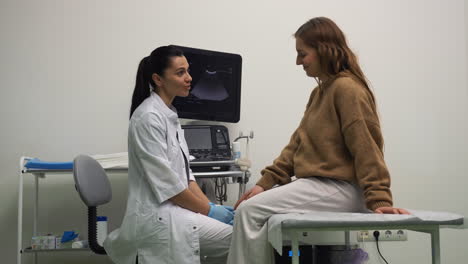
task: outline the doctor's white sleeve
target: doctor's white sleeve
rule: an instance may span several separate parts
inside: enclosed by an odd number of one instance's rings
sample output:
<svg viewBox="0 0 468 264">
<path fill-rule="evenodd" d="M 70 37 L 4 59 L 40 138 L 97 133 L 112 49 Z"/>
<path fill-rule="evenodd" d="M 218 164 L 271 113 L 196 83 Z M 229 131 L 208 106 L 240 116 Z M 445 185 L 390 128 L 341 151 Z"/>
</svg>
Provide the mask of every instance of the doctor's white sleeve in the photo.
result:
<svg viewBox="0 0 468 264">
<path fill-rule="evenodd" d="M 171 166 L 169 152 L 174 150 L 167 143 L 166 136 L 167 138 L 166 126 L 161 117 L 154 113 L 146 113 L 139 120 L 135 120 L 135 123 L 129 133 L 129 144 L 134 144 L 128 148 L 133 148 L 138 160 L 137 163 L 141 165 L 139 171 L 148 182 L 158 201 L 161 203 L 178 194 L 188 187 L 181 179 L 178 174 Z"/>
</svg>

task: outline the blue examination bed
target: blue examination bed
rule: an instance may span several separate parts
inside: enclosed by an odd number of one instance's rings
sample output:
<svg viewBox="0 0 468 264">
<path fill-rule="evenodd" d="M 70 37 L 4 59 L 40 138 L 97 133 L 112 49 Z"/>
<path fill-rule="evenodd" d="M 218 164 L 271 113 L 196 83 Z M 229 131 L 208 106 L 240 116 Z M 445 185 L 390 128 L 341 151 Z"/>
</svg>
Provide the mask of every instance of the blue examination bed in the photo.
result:
<svg viewBox="0 0 468 264">
<path fill-rule="evenodd" d="M 67 171 L 69 170 L 73 170 L 73 161 L 62 162 L 50 161 L 46 161 L 36 158 L 22 157 L 21 166 L 28 171 L 32 171 L 41 170 L 48 171 L 63 170 Z M 105 169 L 121 170 L 128 169 L 128 152 L 119 152 L 121 153 L 103 154 L 90 156 L 99 162 L 101 166 Z M 23 161 L 25 162 L 23 166 Z"/>
<path fill-rule="evenodd" d="M 72 161 L 68 162 L 55 162 L 45 161 L 35 158 L 27 161 L 24 165 L 24 167 L 28 169 L 49 170 L 69 170 L 73 169 L 73 163 Z"/>
</svg>

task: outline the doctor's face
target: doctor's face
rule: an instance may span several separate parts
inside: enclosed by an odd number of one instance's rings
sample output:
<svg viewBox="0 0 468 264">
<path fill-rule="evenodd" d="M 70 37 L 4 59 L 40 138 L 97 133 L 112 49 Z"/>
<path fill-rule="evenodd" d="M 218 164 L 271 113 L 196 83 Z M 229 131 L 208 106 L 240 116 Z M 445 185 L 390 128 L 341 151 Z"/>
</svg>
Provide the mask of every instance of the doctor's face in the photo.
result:
<svg viewBox="0 0 468 264">
<path fill-rule="evenodd" d="M 304 70 L 309 77 L 316 77 L 320 78 L 322 74 L 318 55 L 316 49 L 309 46 L 305 44 L 301 38 L 296 38 L 296 49 L 297 53 L 296 64 L 298 65 L 302 65 Z"/>
<path fill-rule="evenodd" d="M 189 65 L 187 59 L 183 56 L 175 56 L 170 59 L 169 67 L 166 68 L 162 76 L 157 76 L 157 80 L 156 82 L 161 96 L 166 96 L 172 100 L 175 96 L 179 96 L 184 97 L 188 96 L 190 91 L 192 78 L 189 73 Z"/>
</svg>

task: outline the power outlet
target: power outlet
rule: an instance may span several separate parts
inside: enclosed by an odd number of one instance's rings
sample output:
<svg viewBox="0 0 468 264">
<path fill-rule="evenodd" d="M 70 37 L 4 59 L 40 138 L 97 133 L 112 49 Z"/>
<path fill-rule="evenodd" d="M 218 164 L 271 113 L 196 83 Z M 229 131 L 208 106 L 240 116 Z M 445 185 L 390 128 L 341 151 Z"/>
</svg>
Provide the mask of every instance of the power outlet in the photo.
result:
<svg viewBox="0 0 468 264">
<path fill-rule="evenodd" d="M 357 241 L 360 242 L 375 241 L 375 237 L 373 235 L 374 231 L 379 231 L 380 235 L 379 236 L 379 241 L 407 241 L 407 231 L 405 230 L 361 230 L 363 231 L 358 231 L 357 236 Z"/>
</svg>

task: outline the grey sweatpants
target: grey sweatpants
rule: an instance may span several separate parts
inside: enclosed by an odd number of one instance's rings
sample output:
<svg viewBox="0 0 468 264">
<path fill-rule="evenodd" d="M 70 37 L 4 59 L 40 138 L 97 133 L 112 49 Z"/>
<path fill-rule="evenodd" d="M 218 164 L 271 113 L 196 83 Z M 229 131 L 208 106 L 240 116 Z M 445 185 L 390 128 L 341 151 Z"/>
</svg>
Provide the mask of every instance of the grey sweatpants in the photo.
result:
<svg viewBox="0 0 468 264">
<path fill-rule="evenodd" d="M 304 179 L 299 179 L 290 183 L 261 193 L 241 203 L 236 211 L 231 244 L 228 257 L 228 264 L 269 264 L 274 263 L 273 254 L 273 250 L 267 239 L 268 228 L 266 224 L 268 218 L 273 214 L 288 213 L 301 213 L 311 211 L 361 212 L 368 211 L 365 207 L 362 190 L 353 184 L 343 181 L 319 177 L 312 177 Z"/>
</svg>

